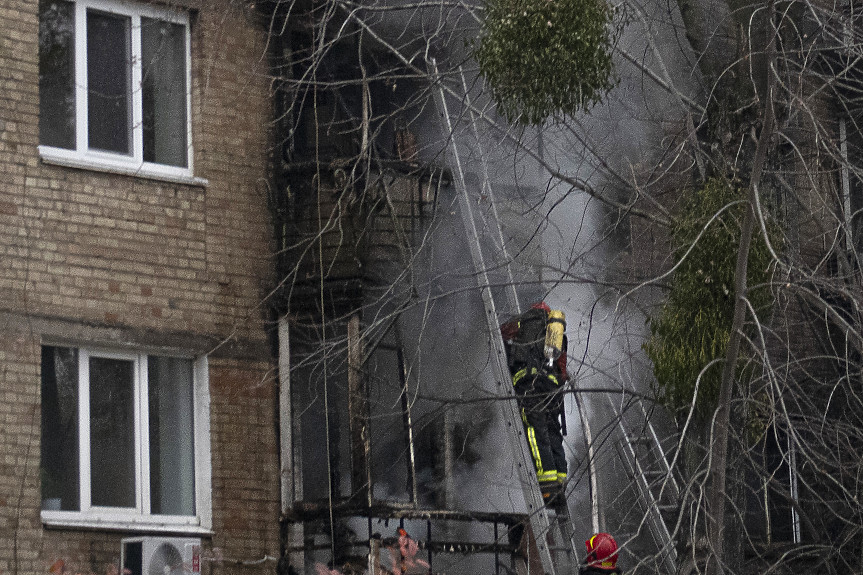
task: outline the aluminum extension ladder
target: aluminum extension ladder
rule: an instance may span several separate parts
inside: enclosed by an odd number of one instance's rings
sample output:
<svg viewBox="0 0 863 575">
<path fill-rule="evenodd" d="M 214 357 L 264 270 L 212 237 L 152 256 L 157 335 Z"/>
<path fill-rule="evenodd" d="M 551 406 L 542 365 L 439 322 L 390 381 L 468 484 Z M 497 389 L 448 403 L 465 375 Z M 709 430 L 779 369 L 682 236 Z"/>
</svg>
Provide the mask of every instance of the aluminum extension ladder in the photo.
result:
<svg viewBox="0 0 863 575">
<path fill-rule="evenodd" d="M 578 560 L 577 548 L 573 539 L 573 525 L 568 513 L 557 513 L 544 505 L 524 431 L 520 411 L 516 402 L 499 327 L 499 321 L 482 252 L 471 200 L 465 182 L 464 173 L 447 106 L 445 90 L 440 78 L 435 61 L 431 60 L 429 64 L 434 81 L 438 82 L 437 105 L 444 120 L 456 169 L 456 185 L 460 188 L 459 201 L 462 218 L 468 238 L 471 255 L 484 305 L 489 337 L 495 354 L 491 361 L 496 388 L 501 396 L 510 400 L 501 402 L 504 420 L 518 473 L 518 479 L 523 488 L 526 506 L 540 561 L 545 575 L 559 575 L 576 572 Z M 495 221 L 493 227 L 498 233 L 497 241 L 500 248 L 504 250 L 504 243 L 489 183 L 487 166 L 483 155 L 480 151 L 483 164 L 485 193 L 491 203 Z M 477 146 L 481 145 L 475 124 L 476 120 L 465 85 L 463 97 L 472 118 Z M 510 294 L 513 309 L 519 310 L 517 294 L 508 264 Z"/>
<path fill-rule="evenodd" d="M 615 416 L 623 439 L 618 445 L 621 458 L 634 481 L 646 514 L 645 519 L 649 530 L 660 553 L 660 561 L 666 573 L 673 575 L 677 570 L 677 555 L 672 534 L 663 512 L 672 512 L 676 520 L 680 495 L 680 487 L 658 435 L 641 401 L 637 402 L 641 409 L 642 422 L 640 432 L 636 435 L 625 425 L 623 415 L 611 394 L 605 394 Z M 643 448 L 649 451 L 650 464 L 642 458 L 644 453 Z M 675 503 L 669 506 L 666 502 L 670 500 Z"/>
</svg>

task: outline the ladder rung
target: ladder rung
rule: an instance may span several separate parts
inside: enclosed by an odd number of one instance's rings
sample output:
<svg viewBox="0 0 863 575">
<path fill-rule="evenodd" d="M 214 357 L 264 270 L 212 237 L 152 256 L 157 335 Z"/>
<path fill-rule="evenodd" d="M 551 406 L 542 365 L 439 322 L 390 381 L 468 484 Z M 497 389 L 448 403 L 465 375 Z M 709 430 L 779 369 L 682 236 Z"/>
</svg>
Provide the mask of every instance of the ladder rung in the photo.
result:
<svg viewBox="0 0 863 575">
<path fill-rule="evenodd" d="M 631 443 L 652 444 L 653 443 L 652 439 L 648 436 L 640 435 L 636 436 L 628 435 L 627 438 Z"/>
</svg>

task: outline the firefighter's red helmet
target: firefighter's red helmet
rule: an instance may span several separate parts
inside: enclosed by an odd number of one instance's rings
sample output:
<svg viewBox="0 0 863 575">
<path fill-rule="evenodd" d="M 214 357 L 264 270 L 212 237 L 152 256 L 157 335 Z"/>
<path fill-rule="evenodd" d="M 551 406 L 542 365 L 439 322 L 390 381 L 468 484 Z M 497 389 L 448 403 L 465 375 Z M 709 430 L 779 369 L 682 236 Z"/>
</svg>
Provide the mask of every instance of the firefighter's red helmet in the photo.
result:
<svg viewBox="0 0 863 575">
<path fill-rule="evenodd" d="M 536 303 L 531 306 L 531 309 L 540 309 L 546 312 L 547 313 L 551 311 L 550 308 L 545 302 L 541 301 L 541 302 Z"/>
<path fill-rule="evenodd" d="M 606 533 L 597 533 L 585 542 L 588 554 L 586 558 L 586 562 L 589 566 L 610 571 L 616 568 L 618 555 L 616 542 L 610 534 Z"/>
</svg>

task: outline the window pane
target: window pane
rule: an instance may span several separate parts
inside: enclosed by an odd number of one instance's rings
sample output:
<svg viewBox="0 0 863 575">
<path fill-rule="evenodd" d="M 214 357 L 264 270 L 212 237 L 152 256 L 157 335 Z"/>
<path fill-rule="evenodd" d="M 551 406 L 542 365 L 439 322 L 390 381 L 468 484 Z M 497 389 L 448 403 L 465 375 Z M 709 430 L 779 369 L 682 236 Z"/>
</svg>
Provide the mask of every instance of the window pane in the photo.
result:
<svg viewBox="0 0 863 575">
<path fill-rule="evenodd" d="M 151 511 L 158 514 L 177 515 L 195 515 L 194 468 L 193 392 L 193 369 L 191 360 L 165 357 L 150 357 L 148 362 L 149 426 L 151 498 Z"/>
<path fill-rule="evenodd" d="M 134 361 L 95 357 L 91 357 L 89 362 L 90 376 L 90 399 L 91 501 L 94 506 L 123 507 L 136 507 L 134 388 Z"/>
<path fill-rule="evenodd" d="M 89 148 L 129 154 L 131 150 L 131 68 L 130 45 L 130 18 L 91 11 L 87 11 L 87 63 L 88 85 L 88 132 Z"/>
<path fill-rule="evenodd" d="M 40 144 L 70 149 L 75 149 L 74 19 L 73 6 L 71 2 L 56 0 L 41 0 L 39 6 L 39 67 L 40 111 Z"/>
<path fill-rule="evenodd" d="M 187 167 L 186 81 L 185 26 L 146 18 L 142 18 L 142 78 L 144 161 L 183 167 Z"/>
<path fill-rule="evenodd" d="M 43 509 L 76 511 L 80 509 L 79 497 L 78 402 L 78 372 L 77 349 L 44 346 L 42 350 L 41 367 L 41 478 Z"/>
</svg>

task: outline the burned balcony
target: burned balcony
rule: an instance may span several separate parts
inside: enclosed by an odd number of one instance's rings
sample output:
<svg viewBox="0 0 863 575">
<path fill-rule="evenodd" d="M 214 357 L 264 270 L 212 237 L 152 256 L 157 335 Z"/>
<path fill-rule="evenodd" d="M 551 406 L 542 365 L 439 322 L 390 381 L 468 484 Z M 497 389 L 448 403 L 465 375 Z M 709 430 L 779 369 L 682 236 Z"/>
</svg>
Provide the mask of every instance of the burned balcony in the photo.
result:
<svg viewBox="0 0 863 575">
<path fill-rule="evenodd" d="M 276 197 L 276 222 L 278 249 L 277 270 L 282 281 L 282 301 L 293 309 L 316 308 L 323 292 L 325 300 L 333 305 L 333 311 L 359 307 L 364 286 L 382 284 L 388 266 L 395 261 L 408 266 L 412 246 L 433 214 L 439 187 L 448 183 L 447 171 L 400 161 L 380 160 L 372 167 L 364 169 L 348 158 L 332 158 L 321 162 L 308 161 L 286 164 L 284 182 Z"/>
<path fill-rule="evenodd" d="M 526 516 L 506 509 L 501 512 L 460 510 L 454 482 L 456 466 L 466 467 L 478 461 L 474 439 L 489 427 L 489 410 L 470 402 L 441 409 L 437 399 L 418 398 L 420 388 L 449 402 L 444 355 L 429 362 L 431 378 L 416 367 L 423 324 L 413 272 L 430 257 L 421 249 L 451 179 L 450 171 L 422 153 L 438 135 L 422 136 L 417 126 L 429 124 L 429 81 L 415 69 L 391 57 L 335 15 L 331 22 L 293 17 L 283 34 L 271 37 L 275 91 L 273 174 L 270 199 L 277 242 L 278 296 L 273 306 L 279 320 L 280 421 L 283 500 L 281 521 L 284 555 L 308 571 L 325 562 L 346 574 L 386 560 L 380 558 L 399 546 L 395 526 L 403 527 L 417 542 L 416 560 L 427 563 L 426 572 L 437 570 L 447 555 L 470 556 L 499 572 L 513 570 L 512 561 L 539 555 L 526 549 Z"/>
<path fill-rule="evenodd" d="M 450 181 L 449 171 L 424 161 L 414 125 L 422 111 L 416 94 L 422 94 L 424 78 L 367 41 L 362 45 L 359 32 L 348 33 L 348 25 L 321 24 L 312 13 L 308 19 L 295 18 L 293 28 L 272 39 L 275 86 L 275 148 L 280 152 L 274 160 L 274 186 L 271 202 L 275 223 L 282 305 L 294 309 L 320 306 L 320 301 L 336 310 L 357 308 L 364 286 L 379 283 L 391 261 L 405 263 L 413 244 L 433 214 L 439 190 Z M 329 34 L 331 27 L 342 31 L 322 49 L 317 34 Z"/>
</svg>

